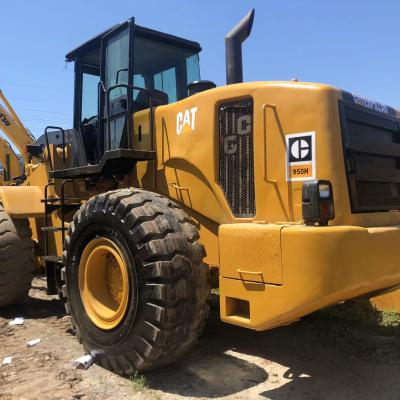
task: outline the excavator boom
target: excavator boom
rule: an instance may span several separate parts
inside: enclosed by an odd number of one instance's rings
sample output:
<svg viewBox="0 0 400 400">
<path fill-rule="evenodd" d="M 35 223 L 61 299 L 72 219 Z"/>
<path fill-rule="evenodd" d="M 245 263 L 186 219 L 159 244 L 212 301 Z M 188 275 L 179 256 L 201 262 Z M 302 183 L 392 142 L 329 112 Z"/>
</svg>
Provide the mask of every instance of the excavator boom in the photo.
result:
<svg viewBox="0 0 400 400">
<path fill-rule="evenodd" d="M 0 128 L 12 143 L 16 146 L 23 158 L 25 163 L 29 163 L 29 155 L 26 149 L 26 145 L 31 144 L 35 142 L 34 138 L 27 128 L 23 124 L 6 98 L 3 92 L 0 89 Z"/>
</svg>

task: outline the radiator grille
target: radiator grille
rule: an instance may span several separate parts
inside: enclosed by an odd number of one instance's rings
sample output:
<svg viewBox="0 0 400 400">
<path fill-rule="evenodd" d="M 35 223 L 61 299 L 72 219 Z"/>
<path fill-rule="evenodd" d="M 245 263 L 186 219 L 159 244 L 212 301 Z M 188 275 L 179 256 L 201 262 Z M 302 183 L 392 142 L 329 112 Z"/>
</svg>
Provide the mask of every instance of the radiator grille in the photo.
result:
<svg viewBox="0 0 400 400">
<path fill-rule="evenodd" d="M 253 137 L 253 100 L 250 99 L 231 102 L 220 104 L 218 116 L 219 122 L 219 183 L 223 191 L 234 216 L 239 217 L 254 217 L 255 215 L 254 160 Z"/>
<path fill-rule="evenodd" d="M 339 105 L 340 111 L 344 152 L 352 212 L 370 212 L 396 210 L 400 208 L 400 120 L 394 116 L 381 114 L 356 105 L 340 101 Z"/>
</svg>

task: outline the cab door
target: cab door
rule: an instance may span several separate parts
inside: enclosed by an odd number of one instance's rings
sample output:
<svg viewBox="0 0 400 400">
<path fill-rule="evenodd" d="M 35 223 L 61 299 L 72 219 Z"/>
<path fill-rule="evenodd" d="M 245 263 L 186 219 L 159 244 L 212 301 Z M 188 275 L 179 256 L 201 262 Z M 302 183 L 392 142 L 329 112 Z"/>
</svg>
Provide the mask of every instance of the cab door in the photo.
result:
<svg viewBox="0 0 400 400">
<path fill-rule="evenodd" d="M 103 36 L 101 43 L 101 80 L 103 84 L 100 97 L 100 113 L 101 117 L 100 132 L 100 138 L 103 142 L 102 145 L 103 151 L 119 149 L 131 149 L 131 121 L 129 117 L 132 109 L 133 61 L 133 41 L 134 19 L 132 18 L 110 32 Z"/>
</svg>

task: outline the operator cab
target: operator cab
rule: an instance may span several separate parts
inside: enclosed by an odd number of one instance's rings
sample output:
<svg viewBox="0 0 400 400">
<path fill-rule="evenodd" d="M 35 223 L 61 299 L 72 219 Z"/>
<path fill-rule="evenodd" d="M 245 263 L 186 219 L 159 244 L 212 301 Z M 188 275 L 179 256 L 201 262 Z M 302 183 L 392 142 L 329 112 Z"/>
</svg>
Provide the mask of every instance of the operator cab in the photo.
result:
<svg viewBox="0 0 400 400">
<path fill-rule="evenodd" d="M 73 121 L 75 139 L 71 140 L 74 157 L 74 167 L 52 172 L 53 178 L 70 178 L 94 175 L 122 175 L 128 172 L 137 161 L 154 159 L 154 130 L 153 111 L 154 107 L 178 101 L 188 96 L 188 84 L 200 79 L 198 52 L 202 50 L 198 43 L 135 25 L 133 18 L 126 22 L 115 26 L 90 40 L 66 55 L 66 60 L 75 62 L 74 116 Z M 135 119 L 142 121 L 147 118 L 146 123 L 136 123 Z"/>
</svg>

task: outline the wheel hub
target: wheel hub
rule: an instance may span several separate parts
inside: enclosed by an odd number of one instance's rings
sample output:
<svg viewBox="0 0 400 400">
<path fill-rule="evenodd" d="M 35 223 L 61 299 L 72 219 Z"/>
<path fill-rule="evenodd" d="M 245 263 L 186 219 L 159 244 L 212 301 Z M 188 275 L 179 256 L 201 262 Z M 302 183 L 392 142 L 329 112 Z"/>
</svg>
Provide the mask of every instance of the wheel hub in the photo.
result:
<svg viewBox="0 0 400 400">
<path fill-rule="evenodd" d="M 129 277 L 126 263 L 121 251 L 116 243 L 107 238 L 99 237 L 90 241 L 85 248 L 82 254 L 79 266 L 79 286 L 81 298 L 86 312 L 91 321 L 98 327 L 105 330 L 109 330 L 115 328 L 122 320 L 126 312 L 128 306 L 129 292 Z"/>
</svg>

